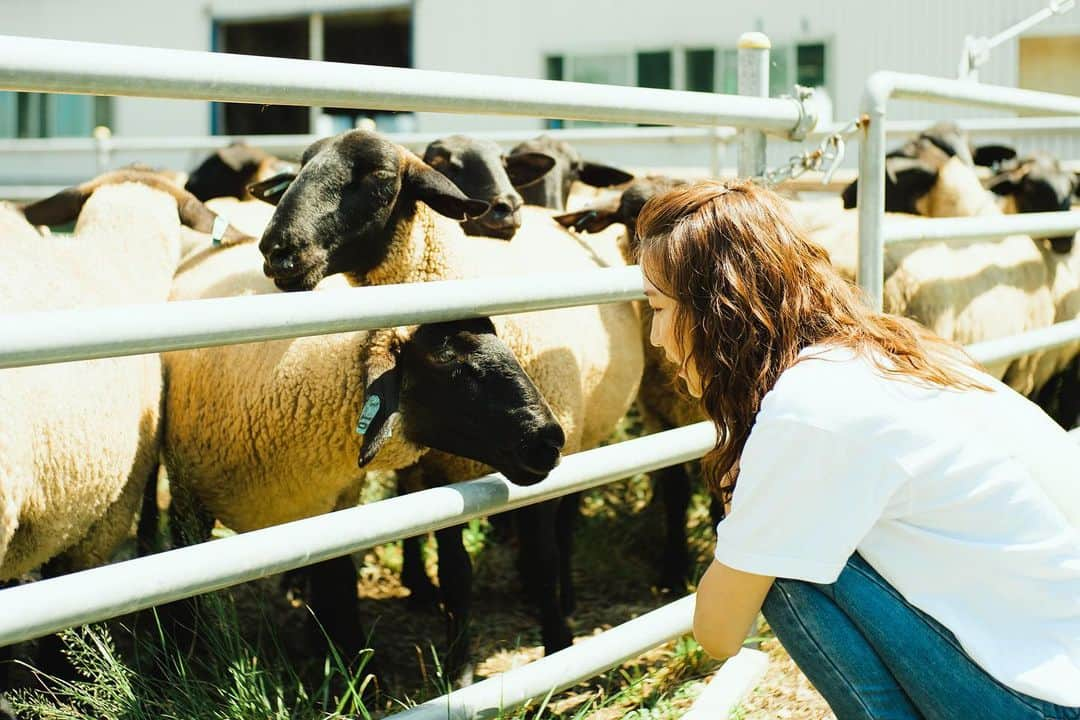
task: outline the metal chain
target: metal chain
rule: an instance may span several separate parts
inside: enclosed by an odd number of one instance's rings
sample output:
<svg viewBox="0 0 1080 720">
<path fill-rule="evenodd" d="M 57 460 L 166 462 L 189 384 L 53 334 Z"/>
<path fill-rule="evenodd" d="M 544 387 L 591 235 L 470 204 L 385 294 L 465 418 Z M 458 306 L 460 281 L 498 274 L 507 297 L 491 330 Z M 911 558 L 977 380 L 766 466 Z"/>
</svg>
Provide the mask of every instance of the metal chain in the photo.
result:
<svg viewBox="0 0 1080 720">
<path fill-rule="evenodd" d="M 768 186 L 773 186 L 785 181 L 795 179 L 809 171 L 824 171 L 823 184 L 828 184 L 844 158 L 845 150 L 845 138 L 857 133 L 868 119 L 867 116 L 863 115 L 851 121 L 835 132 L 828 134 L 816 148 L 791 157 L 786 164 L 764 172 L 760 177 L 754 177 L 755 181 Z"/>
</svg>

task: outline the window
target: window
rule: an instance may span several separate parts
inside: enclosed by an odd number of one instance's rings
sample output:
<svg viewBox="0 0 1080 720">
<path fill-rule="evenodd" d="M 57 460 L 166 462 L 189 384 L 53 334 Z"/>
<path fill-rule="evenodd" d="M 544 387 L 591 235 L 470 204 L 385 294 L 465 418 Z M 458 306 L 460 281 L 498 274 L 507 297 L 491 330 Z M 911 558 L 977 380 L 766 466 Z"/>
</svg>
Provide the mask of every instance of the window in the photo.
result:
<svg viewBox="0 0 1080 720">
<path fill-rule="evenodd" d="M 393 67 L 412 67 L 410 10 L 406 10 L 326 13 L 322 23 L 322 57 L 325 61 Z M 351 129 L 363 118 L 372 118 L 380 130 L 391 132 L 412 130 L 415 125 L 415 116 L 410 112 L 387 112 L 355 108 L 322 107 L 319 128 L 311 127 L 312 112 L 308 107 L 231 103 L 214 103 L 212 132 L 238 135 L 303 133 L 324 130 L 338 132 Z M 310 18 L 307 14 L 293 17 L 269 20 L 220 21 L 216 23 L 214 50 L 228 53 L 266 55 L 277 57 L 307 59 L 311 54 L 309 31 Z"/>
<path fill-rule="evenodd" d="M 0 137 L 17 138 L 80 137 L 90 136 L 94 127 L 111 124 L 111 98 L 105 97 L 57 94 L 10 92 L 0 92 Z"/>
<path fill-rule="evenodd" d="M 773 47 L 770 58 L 770 96 L 790 94 L 795 83 L 811 87 L 826 86 L 826 46 L 823 42 L 797 45 Z M 693 48 L 685 51 L 685 70 L 683 87 L 688 90 L 729 94 L 738 94 L 738 62 L 736 49 Z"/>
<path fill-rule="evenodd" d="M 659 52 L 637 52 L 637 87 L 672 89 L 672 51 L 661 51 Z"/>
<path fill-rule="evenodd" d="M 631 62 L 631 55 L 622 53 L 614 54 L 582 55 L 550 55 L 545 57 L 545 69 L 548 79 L 625 86 L 634 84 L 633 77 L 636 67 Z M 549 129 L 555 129 L 567 127 L 589 127 L 606 126 L 612 124 L 587 121 L 548 119 L 545 126 Z"/>
<path fill-rule="evenodd" d="M 716 51 L 712 49 L 687 49 L 685 59 L 685 75 L 684 88 L 689 91 L 706 92 L 715 92 Z"/>
<path fill-rule="evenodd" d="M 801 85 L 811 87 L 823 87 L 826 83 L 826 49 L 823 43 L 799 45 L 796 48 L 796 82 Z"/>
</svg>

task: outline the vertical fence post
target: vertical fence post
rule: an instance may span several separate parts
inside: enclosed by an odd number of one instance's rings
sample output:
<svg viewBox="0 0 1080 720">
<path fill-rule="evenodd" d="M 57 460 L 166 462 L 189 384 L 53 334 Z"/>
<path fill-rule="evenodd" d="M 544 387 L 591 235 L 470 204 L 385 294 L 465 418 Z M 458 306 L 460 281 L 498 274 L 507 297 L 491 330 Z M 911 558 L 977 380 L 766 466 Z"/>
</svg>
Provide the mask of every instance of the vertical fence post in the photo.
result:
<svg viewBox="0 0 1080 720">
<path fill-rule="evenodd" d="M 737 55 L 738 74 L 737 83 L 738 94 L 755 97 L 769 97 L 769 75 L 771 42 L 765 34 L 758 32 L 748 32 L 739 37 Z M 743 177 L 760 177 L 766 169 L 766 140 L 764 132 L 746 128 L 740 131 L 738 158 L 738 176 Z"/>
<path fill-rule="evenodd" d="M 309 60 L 324 61 L 324 39 L 325 35 L 324 26 L 324 15 L 320 12 L 312 12 L 309 17 L 308 25 L 309 43 Z M 309 110 L 309 134 L 319 134 L 319 119 L 322 115 L 322 107 L 311 106 Z"/>
<path fill-rule="evenodd" d="M 109 127 L 102 125 L 94 127 L 92 134 L 95 146 L 96 156 L 97 174 L 106 173 L 109 169 L 111 154 L 111 131 Z"/>
<path fill-rule="evenodd" d="M 858 263 L 856 277 L 859 286 L 873 309 L 879 312 L 883 311 L 884 256 L 884 232 L 885 194 L 886 108 L 889 92 L 888 88 L 880 88 L 872 76 L 868 82 L 863 101 L 863 110 L 866 121 L 863 125 L 859 148 L 859 162 L 857 196 L 858 218 Z"/>
<path fill-rule="evenodd" d="M 710 157 L 710 177 L 715 178 L 719 178 L 723 165 L 724 150 L 727 148 L 721 138 L 721 132 L 719 126 L 712 126 L 710 129 L 710 136 L 708 141 Z"/>
</svg>

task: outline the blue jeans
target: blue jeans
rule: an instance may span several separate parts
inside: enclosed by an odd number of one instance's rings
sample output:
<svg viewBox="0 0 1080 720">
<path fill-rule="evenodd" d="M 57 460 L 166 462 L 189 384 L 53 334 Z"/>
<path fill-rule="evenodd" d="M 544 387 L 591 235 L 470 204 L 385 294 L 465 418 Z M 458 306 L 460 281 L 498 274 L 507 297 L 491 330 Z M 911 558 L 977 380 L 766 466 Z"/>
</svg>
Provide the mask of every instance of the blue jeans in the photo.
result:
<svg viewBox="0 0 1080 720">
<path fill-rule="evenodd" d="M 992 678 L 968 657 L 949 630 L 911 605 L 857 554 L 852 556 L 834 584 L 826 585 L 777 578 L 761 610 L 785 649 L 831 707 L 839 720 L 904 720 L 925 718 L 929 720 L 1033 720 L 1037 719 L 1080 720 L 1080 708 L 1066 708 L 1016 692 Z"/>
</svg>

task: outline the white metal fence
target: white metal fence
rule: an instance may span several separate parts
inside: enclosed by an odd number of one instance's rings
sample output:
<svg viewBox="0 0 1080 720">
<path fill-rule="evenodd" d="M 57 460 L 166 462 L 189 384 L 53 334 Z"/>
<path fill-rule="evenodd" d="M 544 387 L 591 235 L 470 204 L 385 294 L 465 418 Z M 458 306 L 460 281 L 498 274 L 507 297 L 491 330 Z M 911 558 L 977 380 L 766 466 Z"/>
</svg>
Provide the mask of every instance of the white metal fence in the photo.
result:
<svg viewBox="0 0 1080 720">
<path fill-rule="evenodd" d="M 59 171 L 58 179 L 71 185 L 81 182 L 88 172 L 102 173 L 136 161 L 183 169 L 192 167 L 210 153 L 237 141 L 245 141 L 284 158 L 298 158 L 305 148 L 321 136 L 312 134 L 292 135 L 158 137 L 115 137 L 103 132 L 92 137 L 27 139 L 0 139 L 0 155 L 33 158 L 35 163 L 67 156 L 79 158 L 78 164 Z M 677 127 L 639 127 L 560 129 L 543 131 L 553 137 L 584 148 L 638 145 L 658 146 L 671 145 L 701 147 L 699 165 L 715 177 L 734 165 L 728 150 L 738 136 L 737 127 L 717 126 L 709 128 Z M 972 137 L 1014 143 L 1021 154 L 1038 149 L 1051 152 L 1066 138 L 1080 139 L 1080 117 L 1022 117 L 1018 118 L 961 120 L 956 123 Z M 0 198 L 23 200 L 45 197 L 63 189 L 59 184 L 32 184 L 9 171 L 0 175 Z M 387 134 L 389 140 L 418 152 L 446 133 Z M 536 136 L 542 131 L 496 130 L 482 135 L 508 148 Z M 907 138 L 925 128 L 925 121 L 891 121 L 886 124 L 886 137 L 892 139 Z M 769 144 L 769 158 L 774 161 L 784 160 L 799 147 L 778 138 Z M 815 128 L 806 139 L 817 141 L 843 129 L 844 123 L 833 123 Z M 852 167 L 855 157 L 844 159 L 843 167 Z M 851 175 L 842 173 L 837 179 L 847 182 Z M 1067 164 L 1078 166 L 1070 157 L 1065 155 Z M 813 184 L 805 184 L 806 189 L 816 189 Z"/>
<path fill-rule="evenodd" d="M 196 52 L 0 37 L 0 89 L 454 112 L 484 112 L 564 118 L 735 127 L 784 135 L 806 121 L 796 101 L 427 72 Z M 712 426 L 703 423 L 568 456 L 544 483 L 520 488 L 496 475 L 52 579 L 0 592 L 0 646 L 287 570 L 375 545 L 606 483 L 633 474 L 700 457 L 714 442 Z M 475 280 L 355 289 L 326 298 L 317 293 L 217 299 L 163 305 L 31 313 L 0 318 L 6 332 L 0 368 L 335 332 L 577 304 L 622 301 L 644 297 L 635 267 L 546 277 L 537 282 Z M 469 717 L 488 714 L 586 678 L 689 630 L 693 599 L 686 598 L 548 658 L 404 713 L 405 717 Z M 882 243 L 884 97 L 895 90 L 915 97 L 954 97 L 977 103 L 1080 114 L 1080 100 L 970 85 L 961 91 L 945 80 L 875 75 L 871 81 L 871 119 L 861 154 L 860 204 L 864 214 L 863 237 Z M 1080 337 L 1080 320 L 971 348 L 977 359 L 990 363 Z M 1077 218 L 1010 217 L 1010 233 L 1080 228 Z M 950 232 L 1000 232 L 983 220 L 951 221 Z M 873 291 L 873 272 L 882 272 L 871 248 L 861 266 L 863 282 Z M 764 164 L 760 150 L 743 160 L 752 168 Z M 917 232 L 937 232 L 928 220 Z M 727 137 L 726 131 L 709 130 L 710 137 Z M 69 67 L 72 57 L 80 58 L 78 71 Z"/>
</svg>

